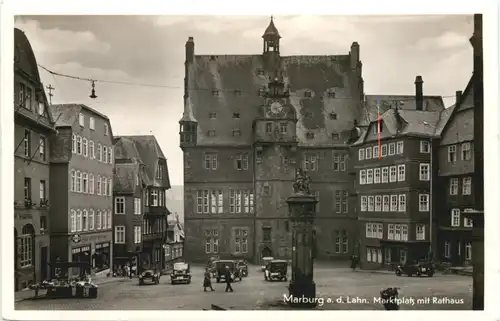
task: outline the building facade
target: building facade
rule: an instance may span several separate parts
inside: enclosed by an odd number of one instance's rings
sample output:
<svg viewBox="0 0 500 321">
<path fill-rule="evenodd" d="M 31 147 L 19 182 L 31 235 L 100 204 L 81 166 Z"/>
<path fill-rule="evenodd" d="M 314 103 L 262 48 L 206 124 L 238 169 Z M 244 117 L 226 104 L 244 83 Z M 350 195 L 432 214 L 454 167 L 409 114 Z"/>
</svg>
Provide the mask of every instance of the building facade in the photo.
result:
<svg viewBox="0 0 500 321">
<path fill-rule="evenodd" d="M 38 71 L 38 67 L 33 51 L 25 34 L 18 29 L 14 29 L 14 149 L 14 257 L 15 291 L 25 288 L 34 283 L 49 278 L 48 267 L 50 254 L 49 239 L 49 201 L 50 165 L 49 161 L 50 137 L 55 134 L 54 122 L 48 108 L 48 104 Z"/>
<path fill-rule="evenodd" d="M 114 160 L 113 137 L 110 121 L 106 116 L 85 105 L 79 104 L 50 105 L 52 116 L 56 119 L 57 133 L 51 142 L 50 188 L 59 192 L 53 196 L 51 211 L 51 261 L 86 262 L 91 264 L 94 272 L 108 271 L 112 264 L 112 245 L 113 175 Z"/>
<path fill-rule="evenodd" d="M 127 184 L 137 184 L 132 194 L 128 193 L 129 197 L 116 194 L 115 199 L 115 217 L 126 215 L 115 224 L 115 245 L 126 249 L 128 254 L 134 256 L 137 252 L 139 269 L 160 268 L 165 268 L 165 251 L 164 247 L 167 231 L 167 218 L 170 213 L 166 203 L 166 191 L 170 188 L 167 161 L 155 137 L 151 135 L 145 136 L 120 136 L 115 138 L 117 149 L 116 158 L 126 163 L 129 159 L 139 164 L 132 166 L 137 169 L 139 176 L 130 173 L 131 169 L 116 171 L 119 180 Z M 133 214 L 127 212 L 127 208 L 134 209 Z M 121 258 L 125 250 L 123 249 L 120 253 Z M 137 224 L 142 217 L 141 225 Z M 126 218 L 133 216 L 130 220 Z M 138 214 L 141 207 L 141 214 Z M 132 207 L 132 198 L 134 202 Z"/>
<path fill-rule="evenodd" d="M 183 227 L 178 218 L 174 221 L 169 221 L 168 224 L 167 237 L 165 249 L 165 258 L 167 266 L 171 266 L 176 262 L 183 260 L 183 255 L 184 241 L 185 237 Z"/>
<path fill-rule="evenodd" d="M 185 256 L 194 261 L 205 261 L 209 256 L 240 257 L 255 261 L 267 256 L 290 258 L 291 232 L 286 198 L 291 195 L 296 167 L 302 167 L 311 176 L 313 189 L 318 201 L 315 232 L 317 242 L 316 257 L 320 259 L 337 259 L 350 257 L 356 235 L 356 220 L 353 199 L 350 195 L 352 179 L 348 171 L 349 162 L 347 141 L 356 121 L 363 117 L 363 85 L 359 46 L 355 41 L 348 54 L 329 56 L 280 56 L 280 35 L 272 20 L 263 35 L 263 53 L 253 55 L 195 55 L 193 37 L 186 42 L 184 113 L 180 123 L 180 145 L 184 153 L 184 174 Z"/>
<path fill-rule="evenodd" d="M 433 165 L 435 161 L 435 152 L 440 133 L 448 119 L 450 111 L 444 109 L 442 98 L 433 96 L 423 96 L 422 90 L 423 82 L 421 77 L 417 76 L 415 83 L 416 91 L 414 96 L 366 96 L 367 110 L 380 110 L 380 116 L 374 116 L 368 126 L 361 131 L 359 139 L 351 146 L 352 169 L 356 178 L 354 185 L 358 212 L 359 232 L 359 255 L 363 268 L 379 268 L 426 258 L 432 255 L 431 242 L 435 237 L 434 226 L 434 210 L 432 196 L 436 190 L 437 181 L 433 179 L 436 175 Z"/>
<path fill-rule="evenodd" d="M 471 209 L 475 209 L 474 190 L 474 184 L 483 184 L 483 182 L 473 182 L 474 166 L 474 106 L 472 81 L 470 81 L 463 93 L 461 91 L 457 92 L 455 105 L 451 107 L 452 111 L 449 121 L 443 130 L 437 158 L 438 162 L 440 186 L 446 187 L 436 190 L 436 198 L 442 201 L 437 202 L 439 214 L 437 218 L 438 236 L 438 257 L 441 262 L 447 262 L 454 266 L 470 264 L 472 259 L 472 233 L 473 221 L 464 214 Z"/>
</svg>

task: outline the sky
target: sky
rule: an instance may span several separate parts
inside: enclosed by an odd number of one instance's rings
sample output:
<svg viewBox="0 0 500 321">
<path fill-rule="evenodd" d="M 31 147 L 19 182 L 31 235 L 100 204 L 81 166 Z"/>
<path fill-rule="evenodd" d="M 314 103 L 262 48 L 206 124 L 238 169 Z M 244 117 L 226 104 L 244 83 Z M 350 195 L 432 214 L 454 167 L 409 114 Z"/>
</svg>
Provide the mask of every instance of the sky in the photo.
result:
<svg viewBox="0 0 500 321">
<path fill-rule="evenodd" d="M 155 135 L 168 161 L 171 185 L 183 185 L 183 160 L 178 137 L 179 123 L 183 110 L 184 46 L 189 36 L 194 37 L 196 54 L 258 54 L 262 52 L 262 35 L 269 22 L 270 16 L 44 16 L 16 16 L 15 26 L 25 32 L 33 48 L 38 64 L 52 71 L 78 77 L 96 79 L 96 99 L 90 99 L 91 82 L 55 76 L 40 68 L 42 83 L 54 87 L 52 103 L 83 103 L 109 116 L 114 135 Z M 355 16 L 332 16 L 297 15 L 293 16 L 274 16 L 274 22 L 282 37 L 280 49 L 282 55 L 323 55 L 348 54 L 351 43 L 357 41 L 360 46 L 365 94 L 414 94 L 414 80 L 416 75 L 422 75 L 424 82 L 424 94 L 447 96 L 445 106 L 453 105 L 456 90 L 464 90 L 472 73 L 472 48 L 468 40 L 472 34 L 473 15 Z M 130 85 L 103 83 L 98 80 L 134 83 L 143 85 Z"/>
</svg>

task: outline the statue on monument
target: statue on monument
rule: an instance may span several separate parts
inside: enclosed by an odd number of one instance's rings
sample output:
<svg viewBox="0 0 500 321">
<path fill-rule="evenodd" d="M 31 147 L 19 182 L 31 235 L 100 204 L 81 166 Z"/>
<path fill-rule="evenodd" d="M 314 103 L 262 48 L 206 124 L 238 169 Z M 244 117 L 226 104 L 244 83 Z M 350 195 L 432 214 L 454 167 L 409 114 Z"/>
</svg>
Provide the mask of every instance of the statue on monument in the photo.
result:
<svg viewBox="0 0 500 321">
<path fill-rule="evenodd" d="M 294 192 L 297 193 L 306 194 L 310 194 L 310 184 L 311 180 L 309 176 L 306 175 L 304 171 L 300 168 L 296 168 L 296 174 L 295 181 L 293 184 Z"/>
</svg>

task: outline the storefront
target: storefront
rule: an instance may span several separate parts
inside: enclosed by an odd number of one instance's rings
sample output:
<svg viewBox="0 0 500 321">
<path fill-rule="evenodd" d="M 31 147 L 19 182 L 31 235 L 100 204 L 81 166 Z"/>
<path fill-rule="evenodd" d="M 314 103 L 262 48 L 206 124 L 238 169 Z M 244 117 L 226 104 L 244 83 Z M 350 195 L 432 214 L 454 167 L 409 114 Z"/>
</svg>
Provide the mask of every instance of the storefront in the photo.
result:
<svg viewBox="0 0 500 321">
<path fill-rule="evenodd" d="M 95 268 L 95 272 L 99 272 L 110 268 L 110 242 L 104 242 L 102 243 L 96 243 L 95 246 L 94 260 L 93 265 Z"/>
<path fill-rule="evenodd" d="M 90 245 L 87 245 L 83 246 L 75 247 L 71 249 L 72 257 L 72 262 L 85 262 L 91 264 L 91 247 Z M 87 272 L 90 273 L 90 271 Z"/>
</svg>

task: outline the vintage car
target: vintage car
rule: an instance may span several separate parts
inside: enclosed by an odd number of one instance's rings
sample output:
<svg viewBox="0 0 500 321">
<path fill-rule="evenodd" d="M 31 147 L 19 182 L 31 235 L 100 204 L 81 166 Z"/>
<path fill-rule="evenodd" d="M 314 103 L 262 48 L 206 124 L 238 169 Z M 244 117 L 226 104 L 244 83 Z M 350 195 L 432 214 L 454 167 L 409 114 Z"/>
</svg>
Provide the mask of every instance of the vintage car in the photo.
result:
<svg viewBox="0 0 500 321">
<path fill-rule="evenodd" d="M 239 260 L 236 265 L 237 265 L 237 268 L 240 272 L 242 277 L 247 277 L 248 275 L 248 264 L 243 260 Z"/>
<path fill-rule="evenodd" d="M 272 257 L 263 257 L 262 260 L 261 271 L 263 272 L 265 271 L 268 264 L 270 262 L 275 259 Z"/>
<path fill-rule="evenodd" d="M 241 273 L 239 273 L 239 271 L 236 267 L 236 262 L 233 260 L 220 260 L 215 262 L 216 270 L 216 279 L 217 283 L 226 278 L 226 270 L 229 269 L 232 281 L 240 280 L 241 282 L 242 278 Z"/>
<path fill-rule="evenodd" d="M 160 273 L 154 270 L 145 270 L 138 276 L 139 278 L 139 285 L 143 285 L 147 282 L 145 281 L 150 281 L 154 284 L 159 284 L 160 278 Z"/>
<path fill-rule="evenodd" d="M 171 284 L 175 284 L 182 283 L 190 284 L 191 282 L 191 275 L 190 266 L 188 263 L 182 262 L 178 262 L 173 264 L 173 270 L 170 276 L 171 278 Z"/>
<path fill-rule="evenodd" d="M 395 269 L 395 274 L 398 276 L 406 275 L 410 277 L 414 275 L 418 276 L 422 276 L 427 275 L 425 276 L 432 277 L 434 274 L 434 268 L 431 262 L 418 262 L 416 263 L 412 263 L 398 264 Z"/>
<path fill-rule="evenodd" d="M 288 262 L 285 260 L 272 260 L 267 265 L 264 273 L 264 277 L 266 281 L 271 281 L 276 280 L 283 281 L 287 281 L 287 270 Z"/>
</svg>

